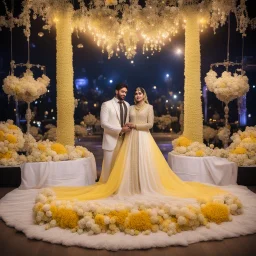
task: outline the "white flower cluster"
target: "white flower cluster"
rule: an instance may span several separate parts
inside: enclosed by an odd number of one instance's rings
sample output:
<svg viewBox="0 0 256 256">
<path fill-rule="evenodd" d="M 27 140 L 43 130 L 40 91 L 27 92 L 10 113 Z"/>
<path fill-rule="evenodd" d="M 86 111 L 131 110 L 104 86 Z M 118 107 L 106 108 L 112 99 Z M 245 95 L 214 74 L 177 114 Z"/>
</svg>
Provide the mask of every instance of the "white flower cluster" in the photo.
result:
<svg viewBox="0 0 256 256">
<path fill-rule="evenodd" d="M 229 194 L 213 198 L 209 203 L 213 202 L 218 204 L 208 206 L 207 217 L 202 210 L 208 203 L 204 200 L 200 200 L 192 205 L 184 203 L 179 205 L 173 203 L 141 201 L 116 203 L 110 201 L 106 202 L 86 201 L 83 202 L 75 200 L 71 201 L 65 200 L 57 200 L 54 190 L 48 189 L 42 189 L 36 198 L 35 203 L 33 208 L 35 223 L 39 225 L 45 225 L 45 229 L 58 226 L 62 228 L 70 229 L 72 232 L 76 232 L 80 235 L 86 233 L 89 235 L 94 235 L 102 233 L 113 234 L 119 232 L 123 232 L 130 235 L 137 235 L 141 233 L 147 235 L 160 231 L 164 232 L 168 235 L 171 236 L 184 230 L 194 230 L 200 226 L 210 227 L 209 221 L 214 221 L 218 223 L 225 221 L 232 221 L 231 215 L 239 215 L 243 213 L 242 205 L 239 199 Z M 219 213 L 219 207 L 224 208 L 226 211 Z"/>
<path fill-rule="evenodd" d="M 239 75 L 235 73 L 236 74 L 232 75 L 231 72 L 224 71 L 221 77 L 217 78 L 217 74 L 215 71 L 211 70 L 206 74 L 205 80 L 207 87 L 210 91 L 215 93 L 217 98 L 227 104 L 229 102 L 237 98 L 242 96 L 249 91 L 248 77 L 243 75 Z"/>
<path fill-rule="evenodd" d="M 97 121 L 96 117 L 90 113 L 89 114 L 83 117 L 84 123 L 88 126 L 90 126 L 95 125 L 95 124 Z"/>
<path fill-rule="evenodd" d="M 178 118 L 177 117 L 173 117 L 169 115 L 163 115 L 160 117 L 154 117 L 154 123 L 156 123 L 158 128 L 160 129 L 164 129 L 169 126 L 172 122 L 177 122 L 178 120 Z"/>
<path fill-rule="evenodd" d="M 209 140 L 214 138 L 216 136 L 217 132 L 218 131 L 208 126 L 204 126 L 203 129 L 203 137 L 208 143 L 209 141 Z"/>
<path fill-rule="evenodd" d="M 218 139 L 222 141 L 223 144 L 223 146 L 225 141 L 229 141 L 230 134 L 230 130 L 229 129 L 225 127 L 221 127 L 221 129 L 220 127 L 217 133 L 217 137 L 220 138 Z"/>
<path fill-rule="evenodd" d="M 232 142 L 226 149 L 214 148 L 214 145 L 212 143 L 208 148 L 205 144 L 189 141 L 186 137 L 181 137 L 177 139 L 172 142 L 173 146 L 173 150 L 172 153 L 177 155 L 194 156 L 202 157 L 205 156 L 214 156 L 222 158 L 227 158 L 229 161 L 234 162 L 239 166 L 256 166 L 256 127 L 246 127 L 245 132 L 239 131 L 231 136 Z M 230 131 L 224 127 L 218 135 L 221 140 L 223 140 L 225 136 L 229 136 Z"/>
<path fill-rule="evenodd" d="M 20 128 L 13 124 L 13 120 L 7 120 L 7 122 L 0 122 L 0 153 L 5 153 L 8 151 L 18 151 L 23 148 L 25 141 L 23 137 L 23 134 Z"/>
<path fill-rule="evenodd" d="M 11 96 L 14 96 L 17 100 L 24 101 L 28 103 L 32 102 L 47 92 L 47 86 L 49 85 L 50 81 L 50 80 L 47 76 L 43 75 L 36 80 L 33 78 L 33 74 L 31 70 L 27 69 L 22 78 L 19 78 L 13 75 L 8 76 L 4 80 L 3 89 L 5 93 Z"/>
<path fill-rule="evenodd" d="M 210 156 L 212 152 L 212 150 L 211 148 L 206 146 L 205 144 L 197 142 L 193 142 L 188 146 L 180 146 L 174 147 L 173 151 L 172 152 L 173 154 L 180 155 L 190 156 L 197 157 Z"/>
<path fill-rule="evenodd" d="M 87 135 L 87 131 L 85 127 L 82 125 L 75 125 L 75 133 L 76 137 L 81 137 L 79 138 L 84 137 Z"/>
</svg>

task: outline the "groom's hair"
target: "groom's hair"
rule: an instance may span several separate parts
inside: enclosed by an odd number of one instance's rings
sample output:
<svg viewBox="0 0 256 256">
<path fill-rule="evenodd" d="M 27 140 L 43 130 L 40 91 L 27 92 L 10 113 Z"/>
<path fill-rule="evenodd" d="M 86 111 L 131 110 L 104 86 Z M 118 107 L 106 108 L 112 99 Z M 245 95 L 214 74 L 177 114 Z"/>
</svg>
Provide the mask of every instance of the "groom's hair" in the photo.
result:
<svg viewBox="0 0 256 256">
<path fill-rule="evenodd" d="M 127 85 L 123 83 L 120 83 L 116 85 L 116 89 L 114 89 L 118 91 L 121 90 L 122 88 L 126 88 L 128 91 L 128 85 Z"/>
</svg>

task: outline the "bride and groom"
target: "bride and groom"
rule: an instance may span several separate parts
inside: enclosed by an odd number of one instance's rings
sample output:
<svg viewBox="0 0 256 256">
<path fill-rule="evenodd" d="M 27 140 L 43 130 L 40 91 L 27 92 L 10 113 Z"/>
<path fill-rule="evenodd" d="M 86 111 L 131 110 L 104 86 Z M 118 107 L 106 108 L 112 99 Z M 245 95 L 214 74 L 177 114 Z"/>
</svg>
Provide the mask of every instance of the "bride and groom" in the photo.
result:
<svg viewBox="0 0 256 256">
<path fill-rule="evenodd" d="M 148 103 L 146 91 L 139 86 L 134 93 L 134 99 L 135 105 L 131 106 L 124 100 L 128 90 L 127 84 L 120 84 L 115 88 L 116 95 L 113 99 L 103 103 L 100 116 L 101 120 L 101 125 L 104 131 L 102 147 L 104 152 L 103 165 L 100 180 L 96 184 L 84 187 L 64 188 L 66 187 L 53 187 L 58 199 L 68 200 L 76 198 L 78 200 L 91 200 L 105 198 L 113 195 L 123 197 L 137 195 L 161 195 L 182 198 L 207 198 L 228 193 L 219 188 L 195 182 L 184 182 L 172 171 L 158 147 L 149 130 L 153 127 L 154 117 L 153 106 Z"/>
</svg>

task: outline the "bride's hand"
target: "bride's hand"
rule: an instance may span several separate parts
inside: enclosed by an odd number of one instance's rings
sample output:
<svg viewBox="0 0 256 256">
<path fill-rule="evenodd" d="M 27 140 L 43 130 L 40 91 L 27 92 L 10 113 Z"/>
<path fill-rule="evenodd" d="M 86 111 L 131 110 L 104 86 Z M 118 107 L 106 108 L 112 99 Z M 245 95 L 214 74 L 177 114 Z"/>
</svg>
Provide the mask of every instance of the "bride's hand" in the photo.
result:
<svg viewBox="0 0 256 256">
<path fill-rule="evenodd" d="M 132 123 L 126 123 L 125 126 L 130 127 L 128 128 L 134 129 L 136 126 Z"/>
</svg>

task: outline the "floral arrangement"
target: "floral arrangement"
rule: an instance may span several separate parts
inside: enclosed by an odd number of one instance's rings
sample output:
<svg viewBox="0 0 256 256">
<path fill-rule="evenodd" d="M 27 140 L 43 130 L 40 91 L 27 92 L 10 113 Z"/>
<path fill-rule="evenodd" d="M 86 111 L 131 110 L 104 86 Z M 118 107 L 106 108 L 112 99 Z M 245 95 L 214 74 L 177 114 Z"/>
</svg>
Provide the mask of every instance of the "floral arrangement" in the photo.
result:
<svg viewBox="0 0 256 256">
<path fill-rule="evenodd" d="M 154 119 L 154 123 L 156 123 L 158 128 L 162 130 L 163 130 L 167 127 L 173 122 L 177 122 L 178 120 L 178 118 L 177 117 L 173 117 L 169 115 L 163 115 L 160 117 L 155 117 Z"/>
<path fill-rule="evenodd" d="M 84 122 L 87 126 L 91 126 L 95 125 L 95 124 L 97 121 L 96 117 L 90 113 L 89 114 L 83 117 Z"/>
<path fill-rule="evenodd" d="M 57 137 L 56 135 L 57 131 L 57 127 L 53 125 L 49 124 L 44 128 L 48 129 L 48 131 L 44 133 L 44 139 L 47 139 L 51 141 L 56 141 Z M 49 128 L 46 128 L 47 127 Z"/>
<path fill-rule="evenodd" d="M 111 6 L 119 4 L 118 3 L 118 1 L 116 0 L 105 0 L 105 5 L 107 6 Z"/>
<path fill-rule="evenodd" d="M 30 129 L 30 134 L 38 141 L 42 139 L 42 135 L 40 134 L 39 133 L 39 128 L 34 126 L 33 125 Z"/>
<path fill-rule="evenodd" d="M 91 153 L 85 148 L 80 146 L 74 147 L 76 146 L 65 146 L 59 143 L 53 142 L 51 142 L 48 140 L 44 141 L 41 141 L 34 143 L 30 145 L 29 154 L 27 157 L 27 161 L 30 162 L 40 162 L 53 161 L 57 161 L 74 160 L 80 158 L 88 157 L 93 153 Z"/>
<path fill-rule="evenodd" d="M 210 222 L 220 223 L 232 220 L 232 215 L 239 215 L 243 213 L 243 208 L 239 199 L 231 195 L 227 195 L 213 199 L 207 202 L 202 200 L 196 204 L 190 205 L 177 205 L 166 202 L 160 202 L 156 203 L 148 202 L 121 203 L 113 205 L 102 205 L 96 201 L 81 202 L 77 201 L 63 201 L 57 200 L 54 191 L 50 189 L 44 189 L 37 195 L 33 211 L 35 223 L 39 225 L 45 225 L 46 230 L 57 226 L 64 229 L 68 229 L 79 234 L 86 233 L 90 235 L 103 233 L 112 234 L 119 232 L 123 232 L 132 236 L 141 234 L 146 235 L 160 231 L 164 232 L 171 236 L 177 233 L 188 230 L 194 230 L 200 226 L 205 226 L 210 228 Z"/>
<path fill-rule="evenodd" d="M 211 70 L 206 74 L 205 80 L 208 90 L 215 93 L 217 98 L 221 101 L 227 103 L 237 98 L 242 96 L 249 91 L 248 77 L 244 75 L 239 75 L 236 73 L 232 75 L 231 72 L 224 71 L 221 77 L 217 78 L 217 74 L 215 71 Z"/>
<path fill-rule="evenodd" d="M 0 122 L 0 151 L 1 153 L 5 153 L 8 151 L 17 151 L 23 148 L 25 141 L 23 137 L 23 134 L 20 128 L 15 125 L 14 125 L 12 120 L 7 120 L 7 122 Z"/>
<path fill-rule="evenodd" d="M 75 125 L 75 133 L 76 137 L 85 137 L 87 135 L 87 131 L 85 127 L 82 125 Z"/>
<path fill-rule="evenodd" d="M 0 165 L 9 166 L 7 165 L 13 166 L 21 164 L 27 162 L 35 162 L 56 161 L 71 160 L 89 157 L 93 155 L 86 148 L 79 146 L 65 146 L 61 144 L 56 142 L 52 142 L 48 140 L 36 142 L 35 138 L 30 134 L 23 134 L 19 127 L 13 124 L 13 120 L 9 120 L 6 122 L 0 122 Z M 25 155 L 18 155 L 19 151 L 27 154 Z"/>
<path fill-rule="evenodd" d="M 214 129 L 208 126 L 204 126 L 203 129 L 203 137 L 207 142 L 208 144 L 209 142 L 209 140 L 214 138 L 217 134 L 217 130 Z"/>
<path fill-rule="evenodd" d="M 230 129 L 226 127 L 221 127 L 217 132 L 217 137 L 220 138 L 218 139 L 222 141 L 223 145 L 225 144 L 225 141 L 229 141 L 230 135 Z"/>
<path fill-rule="evenodd" d="M 36 80 L 33 78 L 33 74 L 31 70 L 27 69 L 22 78 L 19 78 L 13 75 L 7 76 L 4 80 L 3 89 L 5 93 L 11 96 L 13 96 L 18 100 L 24 101 L 28 103 L 32 102 L 47 92 L 47 88 L 50 82 L 50 80 L 47 76 L 43 75 L 37 79 Z"/>
<path fill-rule="evenodd" d="M 181 136 L 172 142 L 173 146 L 172 154 L 201 157 L 206 156 L 214 156 L 223 158 L 227 158 L 230 161 L 235 162 L 239 166 L 251 166 L 256 165 L 256 127 L 246 127 L 245 132 L 239 131 L 231 136 L 232 142 L 227 149 L 214 148 L 214 145 L 212 144 L 208 147 L 204 144 L 197 142 L 193 142 L 185 137 Z"/>
</svg>

